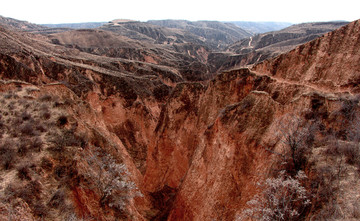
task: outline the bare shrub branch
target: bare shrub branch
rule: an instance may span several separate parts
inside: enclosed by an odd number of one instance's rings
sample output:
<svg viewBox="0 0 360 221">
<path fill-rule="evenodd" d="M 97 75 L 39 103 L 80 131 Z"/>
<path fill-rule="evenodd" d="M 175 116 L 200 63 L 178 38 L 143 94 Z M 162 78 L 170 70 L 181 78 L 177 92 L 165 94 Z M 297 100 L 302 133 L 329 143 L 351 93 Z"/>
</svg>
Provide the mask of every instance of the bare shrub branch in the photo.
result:
<svg viewBox="0 0 360 221">
<path fill-rule="evenodd" d="M 238 220 L 246 220 L 250 218 L 257 220 L 264 220 L 268 221 L 273 220 L 296 220 L 300 217 L 307 206 L 310 205 L 309 194 L 308 192 L 302 183 L 307 178 L 304 172 L 300 171 L 293 177 L 287 175 L 285 171 L 281 171 L 276 178 L 269 178 L 264 181 L 266 182 L 258 183 L 258 187 L 261 191 L 260 193 L 254 196 L 254 198 L 247 202 L 248 208 L 244 210 L 238 218 Z"/>
</svg>

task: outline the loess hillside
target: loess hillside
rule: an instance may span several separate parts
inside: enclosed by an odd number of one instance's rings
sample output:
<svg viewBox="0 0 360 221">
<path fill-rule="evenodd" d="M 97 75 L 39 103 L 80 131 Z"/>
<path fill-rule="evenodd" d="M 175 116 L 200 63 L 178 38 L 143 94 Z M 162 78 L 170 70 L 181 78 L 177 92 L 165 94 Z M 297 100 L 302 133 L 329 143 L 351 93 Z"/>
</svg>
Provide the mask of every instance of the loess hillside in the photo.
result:
<svg viewBox="0 0 360 221">
<path fill-rule="evenodd" d="M 230 46 L 228 52 L 219 51 L 221 47 L 235 42 L 235 39 L 225 38 L 219 32 L 231 36 L 239 34 L 232 25 L 215 22 L 153 21 L 146 23 L 124 20 L 115 20 L 96 29 L 43 29 L 21 30 L 9 27 L 12 23 L 2 24 L 0 30 L 0 220 L 258 220 L 360 220 L 360 173 L 360 20 L 346 24 L 319 24 L 319 29 L 314 28 L 315 24 L 302 25 L 310 28 L 293 27 L 301 38 L 307 38 L 304 33 L 321 36 L 309 42 L 294 40 L 293 49 L 276 57 L 270 58 L 249 68 L 236 68 L 239 64 L 228 57 L 237 46 Z M 249 38 L 260 48 L 279 43 L 275 38 L 265 41 L 266 36 L 293 36 L 295 32 L 286 34 L 270 33 Z M 273 198 L 282 203 L 267 204 Z M 253 44 L 243 40 L 247 47 Z"/>
</svg>

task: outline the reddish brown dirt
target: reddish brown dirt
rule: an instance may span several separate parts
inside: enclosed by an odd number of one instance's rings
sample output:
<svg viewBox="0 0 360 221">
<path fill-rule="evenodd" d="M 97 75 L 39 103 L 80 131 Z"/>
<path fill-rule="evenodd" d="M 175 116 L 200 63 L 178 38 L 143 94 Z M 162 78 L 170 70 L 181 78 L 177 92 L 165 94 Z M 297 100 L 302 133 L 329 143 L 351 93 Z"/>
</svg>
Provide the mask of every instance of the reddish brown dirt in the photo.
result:
<svg viewBox="0 0 360 221">
<path fill-rule="evenodd" d="M 33 46 L 10 53 L 1 53 L 0 73 L 2 78 L 0 91 L 5 91 L 20 86 L 36 85 L 37 89 L 33 94 L 38 97 L 45 94 L 50 94 L 59 98 L 59 104 L 69 116 L 70 122 L 66 127 L 73 127 L 74 133 L 83 135 L 87 140 L 86 145 L 77 148 L 74 155 L 78 157 L 75 166 L 80 175 L 87 169 L 86 159 L 81 157 L 96 146 L 125 164 L 131 174 L 129 178 L 136 184 L 143 196 L 132 198 L 126 206 L 131 220 L 234 220 L 243 209 L 245 204 L 256 192 L 256 182 L 267 177 L 274 163 L 275 156 L 269 150 L 282 151 L 277 132 L 279 128 L 278 123 L 283 116 L 293 113 L 303 116 L 304 112 L 311 110 L 313 100 L 321 98 L 324 102 L 323 108 L 330 113 L 335 110 L 340 98 L 344 99 L 359 92 L 360 54 L 360 21 L 355 21 L 347 26 L 302 46 L 286 54 L 258 65 L 251 69 L 239 69 L 218 74 L 212 81 L 202 83 L 170 81 L 175 88 L 170 88 L 163 82 L 161 76 L 170 79 L 176 76 L 176 70 L 169 74 L 163 66 L 159 75 L 146 75 L 137 76 L 129 70 L 141 70 L 142 65 L 153 68 L 150 64 L 134 63 L 125 68 L 114 69 L 110 64 L 114 64 L 112 59 L 97 63 L 94 56 L 81 59 L 73 54 L 64 58 L 59 51 L 66 53 L 65 49 L 59 46 L 51 56 L 40 51 L 48 44 L 38 41 Z M 89 216 L 97 220 L 116 220 L 116 211 L 108 206 L 101 206 L 98 193 L 84 188 L 89 184 L 84 177 L 78 176 L 69 190 L 72 202 L 79 217 Z M 25 50 L 34 50 L 29 56 L 25 56 Z M 117 64 L 126 65 L 125 61 L 117 59 Z M 158 93 L 154 93 L 155 89 L 159 89 Z"/>
</svg>

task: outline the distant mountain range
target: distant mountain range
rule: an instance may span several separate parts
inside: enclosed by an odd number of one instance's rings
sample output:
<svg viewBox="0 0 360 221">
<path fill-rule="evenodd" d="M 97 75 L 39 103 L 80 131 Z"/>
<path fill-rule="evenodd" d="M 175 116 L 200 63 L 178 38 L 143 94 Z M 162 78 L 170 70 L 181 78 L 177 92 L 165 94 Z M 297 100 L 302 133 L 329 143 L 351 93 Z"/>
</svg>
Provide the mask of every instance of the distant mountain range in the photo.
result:
<svg viewBox="0 0 360 221">
<path fill-rule="evenodd" d="M 80 29 L 85 29 L 96 28 L 100 27 L 108 22 L 87 22 L 85 23 L 70 23 L 52 24 L 41 24 L 44 26 L 51 28 L 63 28 Z"/>
<path fill-rule="evenodd" d="M 230 23 L 232 23 L 251 33 L 256 34 L 279 30 L 283 29 L 292 25 L 292 23 L 284 22 L 263 22 L 243 21 L 233 21 Z"/>
<path fill-rule="evenodd" d="M 318 22 L 316 23 L 306 23 L 294 25 L 281 30 L 259 34 L 241 40 L 228 46 L 223 52 L 211 54 L 208 58 L 210 63 L 214 63 L 218 65 L 222 64 L 222 67 L 216 66 L 215 70 L 224 70 L 236 67 L 241 67 L 255 64 L 289 51 L 300 45 L 315 39 L 329 32 L 349 23 L 347 22 Z M 220 59 L 223 62 L 219 62 Z"/>
<path fill-rule="evenodd" d="M 223 22 L 221 23 L 234 24 L 249 33 L 254 34 L 263 33 L 267 32 L 280 30 L 284 28 L 288 27 L 292 25 L 292 23 L 284 22 L 264 22 L 242 21 L 231 21 L 227 22 Z M 205 21 L 192 22 L 184 20 L 149 20 L 148 23 L 159 25 L 164 27 L 173 28 L 184 28 L 190 24 L 195 27 L 203 27 Z M 78 29 L 97 28 L 107 24 L 109 22 L 87 22 L 85 23 L 73 23 L 51 24 L 41 24 L 44 26 L 51 28 L 67 28 Z"/>
<path fill-rule="evenodd" d="M 287 27 L 290 23 L 268 22 L 235 22 L 199 21 L 195 22 L 183 20 L 151 20 L 147 22 L 119 19 L 108 22 L 97 22 L 64 24 L 38 25 L 10 18 L 0 17 L 0 24 L 9 29 L 25 31 L 45 38 L 53 44 L 95 55 L 115 58 L 128 59 L 134 61 L 146 62 L 158 65 L 174 68 L 179 72 L 182 79 L 189 80 L 199 80 L 208 79 L 216 73 L 220 71 L 254 64 L 288 51 L 294 48 L 298 45 L 314 39 L 328 32 L 347 24 L 347 22 L 329 22 L 297 24 Z M 286 27 L 281 30 L 257 34 L 255 33 L 278 28 Z M 174 79 L 180 77 L 174 75 Z"/>
</svg>

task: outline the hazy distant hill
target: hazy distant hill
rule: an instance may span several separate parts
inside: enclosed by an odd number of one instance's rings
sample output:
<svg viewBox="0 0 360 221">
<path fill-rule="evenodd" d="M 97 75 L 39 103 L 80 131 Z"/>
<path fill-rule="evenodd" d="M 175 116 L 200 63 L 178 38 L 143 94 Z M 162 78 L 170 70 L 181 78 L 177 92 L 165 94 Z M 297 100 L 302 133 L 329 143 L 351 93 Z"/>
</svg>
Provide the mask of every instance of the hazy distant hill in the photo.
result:
<svg viewBox="0 0 360 221">
<path fill-rule="evenodd" d="M 199 30 L 207 29 L 209 31 L 214 30 L 221 31 L 225 33 L 232 34 L 235 38 L 239 38 L 247 37 L 251 36 L 251 34 L 245 30 L 231 23 L 222 22 L 216 21 L 198 21 L 194 22 L 183 20 L 151 20 L 147 22 L 153 24 L 154 24 L 165 27 L 172 28 L 182 29 L 186 30 L 191 31 L 196 34 L 203 35 L 201 36 L 206 37 L 207 33 L 206 31 L 201 31 L 199 34 Z"/>
<path fill-rule="evenodd" d="M 230 46 L 229 49 L 237 53 L 243 53 L 244 51 L 265 49 L 265 47 L 267 51 L 272 51 L 276 48 L 282 52 L 283 52 L 291 48 L 295 45 L 301 44 L 314 39 L 326 33 L 334 30 L 349 23 L 349 22 L 318 22 L 314 23 L 305 23 L 293 25 L 279 31 L 276 31 L 259 34 L 247 39 L 244 39 Z"/>
<path fill-rule="evenodd" d="M 283 29 L 292 25 L 292 23 L 286 22 L 262 22 L 242 21 L 231 21 L 231 23 L 232 23 L 247 31 L 255 34 L 268 32 L 273 31 L 275 31 Z"/>
<path fill-rule="evenodd" d="M 147 22 L 120 19 L 107 22 L 99 22 L 60 24 L 43 26 L 0 16 L 0 25 L 13 30 L 20 30 L 44 36 L 52 43 L 95 55 L 116 58 L 128 59 L 176 68 L 183 78 L 189 80 L 207 79 L 218 71 L 226 69 L 254 64 L 288 51 L 299 45 L 312 40 L 328 32 L 347 24 L 347 22 L 328 22 L 308 23 L 293 25 L 282 30 L 263 33 L 254 35 L 232 23 L 226 23 L 215 21 L 200 21 L 194 22 L 183 20 L 151 20 Z M 257 30 L 264 28 L 279 28 L 290 23 L 266 22 L 238 22 L 238 24 Z"/>
<path fill-rule="evenodd" d="M 43 24 L 51 30 L 54 29 L 56 33 L 60 29 L 88 29 L 99 28 L 104 30 L 111 31 L 135 40 L 145 41 L 158 44 L 186 43 L 191 42 L 191 43 L 204 44 L 214 49 L 223 48 L 242 39 L 252 36 L 253 34 L 231 23 L 224 23 L 216 21 L 200 21 L 194 22 L 183 20 L 152 20 L 145 22 L 118 19 L 108 22 L 71 23 L 65 24 Z"/>
<path fill-rule="evenodd" d="M 242 39 L 252 36 L 251 33 L 235 25 L 230 23 L 226 23 L 215 21 L 198 21 L 194 22 L 183 20 L 151 20 L 147 22 L 147 23 L 173 29 L 177 29 L 185 31 L 195 35 L 206 41 L 211 44 L 215 44 L 215 48 L 220 48 L 224 45 Z"/>
<path fill-rule="evenodd" d="M 44 27 L 40 25 L 35 24 L 25 21 L 23 21 L 11 18 L 0 16 L 0 24 L 5 26 L 8 28 L 13 29 L 15 29 L 13 28 L 27 31 L 29 30 L 33 30 L 44 29 Z"/>
<path fill-rule="evenodd" d="M 86 29 L 97 28 L 107 23 L 108 22 L 88 22 L 84 23 L 71 23 L 53 24 L 44 24 L 42 25 L 51 28 L 63 28 L 80 29 Z"/>
<path fill-rule="evenodd" d="M 315 23 L 306 23 L 294 25 L 278 31 L 269 32 L 255 35 L 246 39 L 243 39 L 229 46 L 225 52 L 211 54 L 208 58 L 210 63 L 213 63 L 217 65 L 222 65 L 222 67 L 216 66 L 215 70 L 232 68 L 236 66 L 244 66 L 258 63 L 269 58 L 273 57 L 291 50 L 300 45 L 315 39 L 329 32 L 348 24 L 348 22 L 317 22 Z"/>
</svg>

